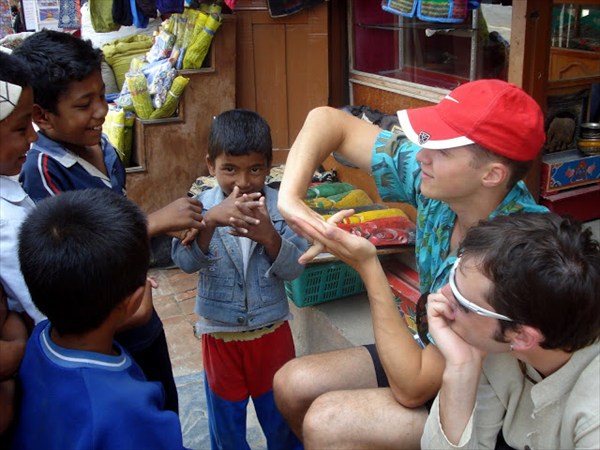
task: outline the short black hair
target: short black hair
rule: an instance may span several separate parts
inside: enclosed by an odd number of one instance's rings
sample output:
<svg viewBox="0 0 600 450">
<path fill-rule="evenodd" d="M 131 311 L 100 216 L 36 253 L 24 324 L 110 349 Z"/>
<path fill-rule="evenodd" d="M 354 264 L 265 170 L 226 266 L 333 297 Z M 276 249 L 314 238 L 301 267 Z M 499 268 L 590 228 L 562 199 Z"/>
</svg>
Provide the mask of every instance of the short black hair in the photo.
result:
<svg viewBox="0 0 600 450">
<path fill-rule="evenodd" d="M 95 49 L 90 40 L 83 40 L 67 33 L 44 29 L 26 38 L 18 47 L 13 50 L 13 55 L 23 60 L 35 76 L 32 80 L 32 84 L 34 95 L 34 102 L 50 112 L 56 113 L 59 97 L 68 91 L 70 84 L 74 81 L 81 81 L 95 71 L 101 72 L 102 53 L 100 49 Z"/>
<path fill-rule="evenodd" d="M 45 314 L 60 334 L 81 334 L 96 328 L 104 321 L 115 307 L 139 287 L 144 285 L 149 265 L 149 243 L 146 218 L 138 206 L 124 197 L 107 189 L 85 189 L 65 192 L 41 201 L 24 222 L 19 233 L 19 258 L 22 272 L 34 303 L 41 312 Z"/>
<path fill-rule="evenodd" d="M 31 73 L 27 65 L 20 59 L 11 54 L 0 51 L 0 81 L 5 81 L 12 84 L 20 86 L 23 88 L 31 86 Z"/>
<path fill-rule="evenodd" d="M 219 155 L 224 154 L 234 156 L 247 155 L 251 153 L 259 153 L 265 156 L 269 165 L 272 163 L 272 141 L 270 128 L 267 122 L 255 111 L 240 109 L 234 109 L 222 113 L 214 118 L 210 128 L 208 142 L 208 155 L 210 159 L 214 161 Z"/>
<path fill-rule="evenodd" d="M 515 322 L 499 321 L 502 334 L 507 330 L 515 329 L 520 325 L 530 325 L 540 330 L 545 339 L 540 345 L 546 349 L 559 349 L 571 352 L 590 345 L 600 339 L 600 244 L 593 238 L 591 230 L 577 221 L 551 213 L 519 213 L 499 216 L 483 222 L 469 230 L 461 244 L 459 254 L 476 262 L 477 266 L 493 283 L 488 301 L 497 312 L 512 318 Z"/>
</svg>

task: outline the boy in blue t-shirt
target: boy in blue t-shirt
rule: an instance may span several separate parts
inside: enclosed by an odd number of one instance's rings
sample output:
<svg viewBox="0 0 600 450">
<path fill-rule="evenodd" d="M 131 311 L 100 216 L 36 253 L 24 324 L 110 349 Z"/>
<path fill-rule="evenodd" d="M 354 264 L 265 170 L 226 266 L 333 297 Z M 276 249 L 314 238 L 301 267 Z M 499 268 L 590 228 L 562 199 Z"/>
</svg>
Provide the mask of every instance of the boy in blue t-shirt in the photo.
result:
<svg viewBox="0 0 600 450">
<path fill-rule="evenodd" d="M 183 246 L 177 239 L 173 243 L 173 261 L 187 273 L 199 272 L 196 312 L 199 316 L 197 332 L 202 335 L 202 352 L 212 449 L 248 449 L 246 438 L 246 408 L 250 396 L 270 449 L 302 448 L 274 404 L 272 385 L 274 373 L 296 355 L 288 321 L 291 317 L 283 282 L 298 277 L 304 268 L 297 260 L 307 248 L 307 242 L 289 228 L 277 209 L 277 191 L 264 185 L 272 160 L 272 144 L 269 125 L 256 112 L 244 110 L 230 110 L 213 119 L 209 135 L 207 162 L 211 174 L 219 185 L 197 196 L 205 208 L 203 215 L 206 226 L 190 247 Z"/>
<path fill-rule="evenodd" d="M 25 39 L 12 54 L 25 61 L 36 76 L 32 81 L 34 101 L 33 120 L 39 126 L 38 140 L 28 153 L 20 178 L 25 190 L 35 202 L 62 192 L 79 189 L 96 188 L 113 191 L 125 196 L 125 170 L 114 148 L 101 131 L 108 109 L 105 97 L 105 89 L 101 74 L 102 51 L 92 47 L 91 42 L 82 40 L 69 34 L 50 30 L 43 30 Z M 178 412 L 178 397 L 173 377 L 166 339 L 161 321 L 154 310 L 149 322 L 118 336 L 117 340 L 128 349 L 149 380 L 161 381 L 166 391 L 166 408 Z M 148 233 L 151 238 L 163 232 L 178 236 L 190 229 L 202 226 L 201 206 L 196 200 L 186 197 L 177 200 L 148 216 Z"/>
<path fill-rule="evenodd" d="M 27 344 L 18 375 L 22 393 L 20 411 L 16 419 L 12 447 L 20 449 L 131 449 L 136 448 L 183 449 L 181 426 L 177 414 L 164 408 L 164 395 L 159 383 L 147 381 L 140 368 L 122 346 L 114 340 L 115 334 L 125 327 L 146 322 L 152 313 L 151 281 L 146 278 L 149 265 L 149 246 L 145 216 L 138 207 L 121 195 L 105 190 L 92 189 L 73 191 L 41 201 L 24 222 L 19 233 L 19 259 L 23 275 L 35 304 L 50 320 L 37 324 Z"/>
</svg>

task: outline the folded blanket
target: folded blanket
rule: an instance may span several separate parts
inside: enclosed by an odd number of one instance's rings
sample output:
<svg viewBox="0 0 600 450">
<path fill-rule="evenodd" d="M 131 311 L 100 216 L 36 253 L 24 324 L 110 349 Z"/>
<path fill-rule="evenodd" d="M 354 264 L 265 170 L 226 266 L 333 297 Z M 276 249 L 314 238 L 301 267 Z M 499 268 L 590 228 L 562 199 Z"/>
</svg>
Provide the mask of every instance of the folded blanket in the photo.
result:
<svg viewBox="0 0 600 450">
<path fill-rule="evenodd" d="M 311 199 L 305 199 L 305 203 L 312 208 L 327 208 L 348 209 L 360 206 L 368 205 L 374 203 L 365 191 L 358 189 L 353 189 L 353 190 L 339 194 L 326 197 L 319 197 Z"/>
<path fill-rule="evenodd" d="M 119 89 L 121 89 L 125 80 L 125 75 L 130 69 L 131 60 L 137 56 L 145 56 L 153 45 L 151 36 L 143 35 L 134 35 L 113 41 L 102 46 L 102 50 L 106 60 L 113 70 Z"/>
<path fill-rule="evenodd" d="M 351 208 L 357 213 L 368 211 L 385 209 L 389 209 L 390 207 L 386 205 L 377 203 L 362 206 L 358 206 Z M 310 208 L 314 211 L 323 216 L 326 215 L 331 216 L 343 210 L 339 208 L 318 208 Z"/>
<path fill-rule="evenodd" d="M 320 183 L 311 186 L 308 188 L 306 196 L 307 199 L 313 199 L 319 197 L 330 197 L 330 196 L 343 193 L 348 192 L 354 189 L 354 186 L 348 183 Z"/>
<path fill-rule="evenodd" d="M 397 216 L 378 218 L 360 223 L 341 223 L 337 226 L 349 232 L 365 238 L 378 247 L 396 245 L 404 245 L 415 244 L 416 228 L 415 224 L 406 217 Z"/>
<path fill-rule="evenodd" d="M 367 211 L 355 214 L 343 220 L 343 223 L 348 224 L 353 224 L 366 222 L 375 219 L 389 217 L 395 217 L 395 216 L 407 218 L 409 217 L 406 214 L 402 209 L 396 208 L 389 208 L 386 209 Z M 329 215 L 324 215 L 323 218 L 326 219 L 332 216 Z"/>
</svg>

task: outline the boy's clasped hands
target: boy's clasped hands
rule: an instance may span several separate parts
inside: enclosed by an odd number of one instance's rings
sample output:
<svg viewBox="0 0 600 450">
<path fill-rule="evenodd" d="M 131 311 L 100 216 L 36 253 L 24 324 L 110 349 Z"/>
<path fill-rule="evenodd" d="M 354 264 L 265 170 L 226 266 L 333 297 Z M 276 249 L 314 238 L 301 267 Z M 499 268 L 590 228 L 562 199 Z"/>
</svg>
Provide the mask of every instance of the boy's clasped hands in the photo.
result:
<svg viewBox="0 0 600 450">
<path fill-rule="evenodd" d="M 258 242 L 261 242 L 269 233 L 273 229 L 265 203 L 265 199 L 261 192 L 240 194 L 240 188 L 236 186 L 230 194 L 224 201 L 207 211 L 204 216 L 204 225 L 210 227 L 229 226 L 233 228 L 228 232 L 235 236 L 242 237 L 246 237 Z"/>
</svg>

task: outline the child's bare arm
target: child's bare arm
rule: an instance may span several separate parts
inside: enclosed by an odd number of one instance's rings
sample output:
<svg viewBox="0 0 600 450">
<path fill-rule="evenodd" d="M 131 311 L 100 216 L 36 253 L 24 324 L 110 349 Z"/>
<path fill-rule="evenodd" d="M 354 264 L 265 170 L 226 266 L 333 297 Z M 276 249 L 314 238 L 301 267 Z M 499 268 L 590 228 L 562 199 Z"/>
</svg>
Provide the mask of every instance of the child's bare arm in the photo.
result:
<svg viewBox="0 0 600 450">
<path fill-rule="evenodd" d="M 162 208 L 148 215 L 148 233 L 150 237 L 156 236 L 164 233 L 179 238 L 185 235 L 186 231 L 193 228 L 200 230 L 203 226 L 202 205 L 197 199 L 188 197 L 181 197 Z"/>
<path fill-rule="evenodd" d="M 0 435 L 5 431 L 6 431 L 12 422 L 15 412 L 16 401 L 15 397 L 16 387 L 16 383 L 14 379 L 7 379 L 7 380 L 0 382 Z"/>
<path fill-rule="evenodd" d="M 14 375 L 17 371 L 24 354 L 26 342 L 28 338 L 27 329 L 22 319 L 17 313 L 9 311 L 5 321 L 0 332 L 0 380 L 4 380 Z"/>
<path fill-rule="evenodd" d="M 2 285 L 0 283 L 0 381 L 4 380 L 13 376 L 17 371 L 24 354 L 26 342 L 28 338 L 28 332 L 24 321 L 18 313 L 8 310 L 7 298 Z"/>
</svg>

